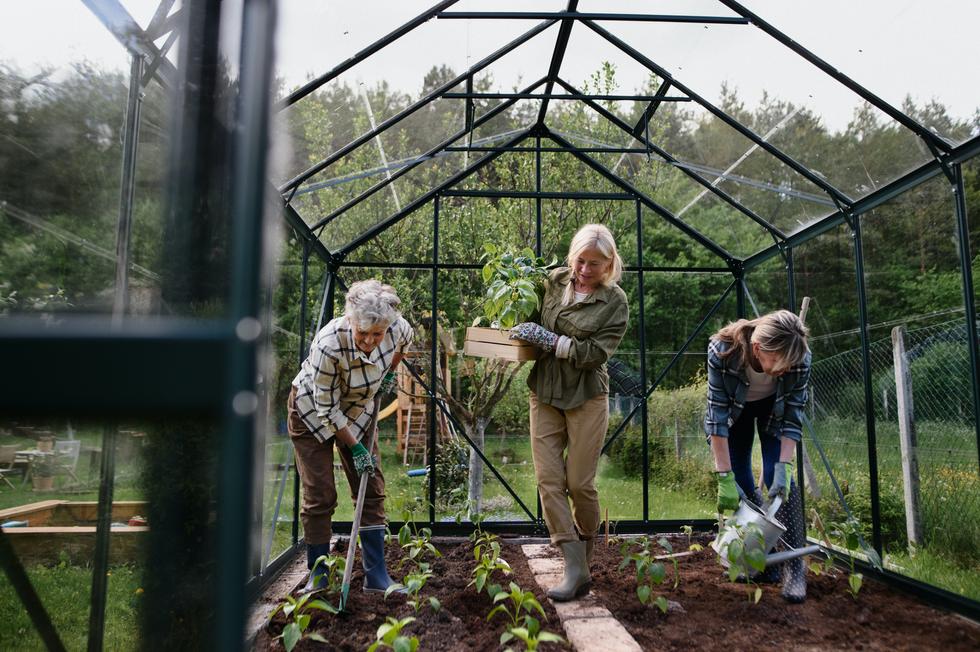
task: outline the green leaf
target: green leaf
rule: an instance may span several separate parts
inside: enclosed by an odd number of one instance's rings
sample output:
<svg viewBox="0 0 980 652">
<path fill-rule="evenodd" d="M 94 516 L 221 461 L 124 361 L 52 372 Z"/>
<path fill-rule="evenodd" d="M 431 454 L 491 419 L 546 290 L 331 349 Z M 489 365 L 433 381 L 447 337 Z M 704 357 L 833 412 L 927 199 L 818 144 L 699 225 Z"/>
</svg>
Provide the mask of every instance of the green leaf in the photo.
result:
<svg viewBox="0 0 980 652">
<path fill-rule="evenodd" d="M 413 648 L 410 641 L 407 637 L 401 636 L 396 638 L 392 645 L 393 649 L 397 652 L 412 652 Z"/>
<path fill-rule="evenodd" d="M 668 602 L 664 596 L 658 596 L 654 602 L 654 603 L 662 612 L 662 613 L 666 614 L 668 609 Z"/>
<path fill-rule="evenodd" d="M 487 578 L 486 572 L 481 572 L 477 574 L 476 583 L 476 587 L 478 592 L 482 591 Z"/>
<path fill-rule="evenodd" d="M 329 643 L 329 641 L 321 635 L 314 632 L 309 634 L 308 634 L 306 638 L 320 642 L 325 643 Z"/>
<path fill-rule="evenodd" d="M 658 544 L 669 554 L 673 554 L 673 548 L 669 540 L 664 537 L 662 537 L 658 540 Z"/>
<path fill-rule="evenodd" d="M 849 584 L 852 595 L 856 597 L 862 586 L 863 582 L 863 575 L 860 573 L 852 573 L 848 579 Z"/>
<path fill-rule="evenodd" d="M 653 582 L 660 585 L 665 579 L 665 568 L 663 563 L 657 562 L 656 563 L 650 564 L 648 572 Z"/>
<path fill-rule="evenodd" d="M 299 627 L 296 623 L 288 623 L 283 631 L 283 640 L 284 646 L 287 652 L 291 652 L 300 639 L 301 637 L 301 631 Z"/>
<path fill-rule="evenodd" d="M 755 548 L 746 551 L 746 560 L 750 567 L 760 572 L 764 570 L 766 566 L 766 556 L 761 549 Z"/>
<path fill-rule="evenodd" d="M 502 645 L 514 638 L 514 636 L 510 631 L 506 631 L 500 635 L 500 644 Z"/>
<path fill-rule="evenodd" d="M 754 604 L 758 604 L 762 596 L 762 590 L 760 587 L 756 587 L 756 588 L 753 595 L 753 602 Z"/>
<path fill-rule="evenodd" d="M 439 600 L 435 597 L 430 597 L 429 599 L 430 605 L 433 610 L 438 612 L 441 608 L 441 604 Z"/>
<path fill-rule="evenodd" d="M 649 601 L 652 590 L 650 586 L 646 585 L 642 585 L 637 587 L 637 595 L 641 603 L 645 605 Z"/>
<path fill-rule="evenodd" d="M 296 617 L 296 623 L 301 631 L 305 631 L 307 628 L 312 617 L 308 614 L 303 614 Z"/>
</svg>

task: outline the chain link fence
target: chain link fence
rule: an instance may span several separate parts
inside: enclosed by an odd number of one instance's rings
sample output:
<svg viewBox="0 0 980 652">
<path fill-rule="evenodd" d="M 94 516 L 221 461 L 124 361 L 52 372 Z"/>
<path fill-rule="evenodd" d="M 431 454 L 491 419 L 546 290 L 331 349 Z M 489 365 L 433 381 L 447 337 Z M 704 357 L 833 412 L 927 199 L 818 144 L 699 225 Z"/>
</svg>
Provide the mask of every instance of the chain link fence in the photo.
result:
<svg viewBox="0 0 980 652">
<path fill-rule="evenodd" d="M 909 413 L 917 441 L 911 449 L 918 466 L 918 510 L 912 509 L 906 497 L 892 336 L 869 344 L 872 396 L 874 409 L 882 536 L 885 549 L 902 550 L 909 543 L 906 521 L 909 511 L 917 511 L 922 533 L 920 545 L 968 565 L 980 564 L 980 480 L 967 332 L 965 321 L 959 320 L 905 331 L 904 338 L 912 407 Z M 850 507 L 870 535 L 871 524 L 869 467 L 862 354 L 859 348 L 814 361 L 811 378 L 809 402 L 806 409 L 814 433 L 847 497 Z M 812 447 L 810 451 L 817 486 L 814 497 L 818 511 L 836 520 L 842 515 L 827 474 Z"/>
</svg>

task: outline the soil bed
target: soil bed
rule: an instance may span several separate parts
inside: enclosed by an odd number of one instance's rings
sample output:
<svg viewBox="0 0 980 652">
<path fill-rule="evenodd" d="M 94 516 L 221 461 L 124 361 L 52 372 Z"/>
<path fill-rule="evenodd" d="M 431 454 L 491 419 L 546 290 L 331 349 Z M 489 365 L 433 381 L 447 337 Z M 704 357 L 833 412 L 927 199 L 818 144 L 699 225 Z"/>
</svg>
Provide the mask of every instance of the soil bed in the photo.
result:
<svg viewBox="0 0 980 652">
<path fill-rule="evenodd" d="M 748 585 L 730 583 L 710 547 L 679 560 L 680 584 L 673 590 L 673 566 L 667 561 L 667 580 L 653 591 L 683 606 L 683 612 L 673 611 L 664 616 L 655 606 L 643 606 L 637 598 L 634 566 L 619 572 L 618 565 L 623 560 L 618 547 L 599 544 L 593 562 L 593 594 L 624 625 L 644 650 L 755 649 L 832 650 L 980 650 L 980 627 L 957 616 L 940 611 L 880 583 L 866 578 L 856 600 L 847 592 L 847 573 L 836 569 L 833 576 L 808 574 L 808 600 L 795 606 L 781 599 L 779 584 L 762 585 L 763 595 L 758 605 L 748 602 Z M 686 550 L 686 538 L 673 539 L 674 550 Z"/>
<path fill-rule="evenodd" d="M 366 594 L 361 589 L 363 578 L 358 550 L 348 603 L 350 607 L 338 615 L 315 612 L 308 632 L 314 631 L 328 640 L 326 644 L 303 639 L 294 650 L 328 650 L 364 652 L 375 640 L 378 628 L 389 615 L 400 619 L 412 615 L 417 619 L 402 630 L 405 635 L 419 637 L 419 650 L 453 651 L 502 649 L 498 640 L 509 622 L 505 615 L 497 614 L 489 624 L 485 616 L 494 606 L 485 591 L 478 594 L 473 586 L 467 586 L 472 578 L 471 574 L 476 564 L 470 543 L 465 540 L 461 543 L 435 543 L 443 556 L 431 562 L 432 577 L 427 581 L 420 594 L 425 604 L 416 615 L 404 596 L 393 595 L 386 600 L 382 594 Z M 524 590 L 533 591 L 547 614 L 547 622 L 542 619 L 542 629 L 562 634 L 559 618 L 534 579 L 519 544 L 502 540 L 501 557 L 511 565 L 513 572 L 508 576 L 494 575 L 494 581 L 505 588 L 513 581 Z M 280 611 L 256 638 L 254 650 L 284 650 L 281 640 L 273 640 L 282 630 L 287 621 Z M 406 564 L 400 572 L 397 567 L 401 552 L 397 545 L 388 545 L 386 552 L 389 570 L 397 581 L 410 566 Z M 442 605 L 440 612 L 433 612 L 428 603 L 428 597 L 436 597 Z M 550 652 L 563 648 L 554 644 L 539 646 L 540 650 Z"/>
</svg>

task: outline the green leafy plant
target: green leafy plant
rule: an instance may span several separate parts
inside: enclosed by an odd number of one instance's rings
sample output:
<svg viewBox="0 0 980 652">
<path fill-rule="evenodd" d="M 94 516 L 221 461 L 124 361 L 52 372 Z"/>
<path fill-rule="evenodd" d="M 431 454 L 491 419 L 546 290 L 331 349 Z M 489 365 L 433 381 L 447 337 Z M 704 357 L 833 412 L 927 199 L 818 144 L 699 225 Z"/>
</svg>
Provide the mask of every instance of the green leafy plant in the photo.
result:
<svg viewBox="0 0 980 652">
<path fill-rule="evenodd" d="M 526 248 L 516 254 L 505 250 L 493 243 L 485 243 L 484 248 L 482 278 L 487 287 L 485 295 L 484 311 L 492 327 L 509 328 L 529 319 L 540 307 L 543 285 L 548 275 L 548 269 L 556 263 L 554 259 L 548 264 L 542 257 L 536 257 L 531 249 Z"/>
<path fill-rule="evenodd" d="M 667 613 L 668 605 L 666 598 L 662 594 L 654 597 L 653 586 L 662 584 L 666 576 L 665 564 L 654 559 L 650 547 L 652 542 L 646 537 L 640 537 L 634 541 L 624 540 L 620 545 L 620 551 L 624 558 L 619 565 L 619 571 L 625 570 L 631 563 L 635 565 L 637 588 L 637 596 L 641 603 L 645 605 L 651 602 L 660 609 L 663 613 Z M 639 547 L 639 551 L 633 552 L 631 547 L 635 544 Z"/>
<path fill-rule="evenodd" d="M 385 599 L 392 593 L 404 588 L 408 596 L 407 602 L 417 615 L 423 604 L 420 594 L 422 589 L 433 574 L 430 570 L 428 564 L 420 563 L 416 572 L 408 574 L 404 577 L 405 584 L 395 583 L 389 586 L 385 593 Z M 438 599 L 434 597 L 430 597 L 428 601 L 434 612 L 441 610 L 441 604 Z"/>
<path fill-rule="evenodd" d="M 682 532 L 687 536 L 687 549 L 691 552 L 697 552 L 702 550 L 703 546 L 698 543 L 692 543 L 693 527 L 690 525 L 685 525 L 681 527 Z"/>
<path fill-rule="evenodd" d="M 338 593 L 342 590 L 343 577 L 346 566 L 346 561 L 345 557 L 337 555 L 321 555 L 315 562 L 311 573 L 321 567 L 324 569 L 323 581 L 323 587 L 315 591 L 318 593 Z"/>
<path fill-rule="evenodd" d="M 478 562 L 472 573 L 473 579 L 468 585 L 475 585 L 477 592 L 481 592 L 486 588 L 489 595 L 493 596 L 500 591 L 499 585 L 488 584 L 494 573 L 499 571 L 506 575 L 511 574 L 511 568 L 508 562 L 500 557 L 500 542 L 492 541 L 484 549 L 481 545 L 474 549 L 474 556 Z"/>
<path fill-rule="evenodd" d="M 493 601 L 496 606 L 489 612 L 486 618 L 488 622 L 498 613 L 504 613 L 509 618 L 511 627 L 517 627 L 521 621 L 522 615 L 531 615 L 533 611 L 539 612 L 546 619 L 546 614 L 532 591 L 525 591 L 513 581 L 509 583 L 510 592 L 501 590 L 494 595 Z"/>
<path fill-rule="evenodd" d="M 270 620 L 280 609 L 291 620 L 285 626 L 282 633 L 275 638 L 282 638 L 284 646 L 287 652 L 291 652 L 296 645 L 301 639 L 306 638 L 320 642 L 327 643 L 323 637 L 315 633 L 306 633 L 312 617 L 312 612 L 319 610 L 334 614 L 338 613 L 338 609 L 321 599 L 314 599 L 314 593 L 306 593 L 297 598 L 286 595 L 286 601 L 277 606 L 270 615 Z"/>
<path fill-rule="evenodd" d="M 856 599 L 863 583 L 863 574 L 855 571 L 855 561 L 854 554 L 860 547 L 860 524 L 855 518 L 850 518 L 842 522 L 831 522 L 832 533 L 842 540 L 848 552 L 848 559 L 850 567 L 848 582 L 848 592 Z"/>
<path fill-rule="evenodd" d="M 402 629 L 407 625 L 415 620 L 414 616 L 400 619 L 388 616 L 385 623 L 378 627 L 375 642 L 368 648 L 367 652 L 374 652 L 379 649 L 389 648 L 398 652 L 415 652 L 420 644 L 417 637 L 408 637 L 401 634 Z"/>
<path fill-rule="evenodd" d="M 540 643 L 548 642 L 565 643 L 563 638 L 553 633 L 541 630 L 539 621 L 528 614 L 524 620 L 524 627 L 511 627 L 500 636 L 500 644 L 502 645 L 516 638 L 520 640 L 524 643 L 526 650 L 531 651 L 537 650 Z M 513 648 L 507 647 L 506 652 L 513 652 Z"/>
<path fill-rule="evenodd" d="M 407 521 L 399 531 L 398 542 L 405 554 L 399 563 L 399 568 L 407 562 L 413 563 L 419 568 L 424 565 L 426 556 L 441 557 L 440 553 L 431 542 L 432 533 L 430 528 L 422 528 L 413 531 L 415 522 Z"/>
<path fill-rule="evenodd" d="M 720 539 L 729 536 L 729 532 L 734 533 L 725 551 L 725 558 L 729 563 L 727 573 L 731 582 L 737 582 L 742 577 L 747 584 L 749 601 L 754 604 L 758 603 L 762 596 L 762 589 L 751 579 L 754 571 L 759 572 L 763 571 L 766 565 L 765 544 L 764 534 L 759 526 L 753 523 L 742 526 L 738 525 L 734 518 L 726 520 L 724 529 L 719 534 Z"/>
</svg>

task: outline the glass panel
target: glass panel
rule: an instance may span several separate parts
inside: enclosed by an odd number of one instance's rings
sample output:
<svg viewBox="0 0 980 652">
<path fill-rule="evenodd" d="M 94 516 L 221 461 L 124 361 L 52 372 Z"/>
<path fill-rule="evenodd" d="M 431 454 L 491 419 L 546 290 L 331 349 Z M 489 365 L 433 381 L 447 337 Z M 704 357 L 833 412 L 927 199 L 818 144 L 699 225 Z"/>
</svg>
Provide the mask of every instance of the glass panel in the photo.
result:
<svg viewBox="0 0 980 652">
<path fill-rule="evenodd" d="M 644 250 L 643 257 L 644 266 L 668 266 L 687 267 L 694 266 L 725 267 L 725 263 L 709 249 L 699 243 L 659 214 L 644 206 L 643 211 L 644 232 L 643 241 Z"/>
<path fill-rule="evenodd" d="M 957 240 L 957 227 L 947 179 L 940 176 L 861 217 L 872 336 L 871 352 L 883 539 L 887 564 L 904 574 L 957 593 L 968 594 L 956 570 L 976 566 L 980 558 L 974 544 L 980 532 L 971 515 L 978 507 L 977 444 L 969 354 Z M 903 339 L 912 409 L 901 410 L 895 396 L 902 367 L 896 372 L 895 337 Z M 918 493 L 909 499 L 907 465 L 908 454 L 917 461 Z M 903 443 L 903 423 L 915 429 L 912 450 Z M 917 520 L 921 535 L 908 535 L 909 519 Z"/>
<path fill-rule="evenodd" d="M 777 255 L 764 263 L 750 270 L 746 276 L 745 282 L 746 288 L 747 316 L 751 318 L 763 315 L 773 311 L 786 308 L 799 313 L 801 300 L 798 296 L 795 306 L 789 306 L 789 290 L 786 264 L 783 258 Z"/>
<path fill-rule="evenodd" d="M 948 65 L 947 61 L 971 61 L 980 58 L 980 48 L 970 28 L 978 18 L 975 4 L 944 0 L 925 5 L 914 3 L 897 4 L 884 1 L 857 3 L 835 0 L 822 4 L 820 12 L 799 12 L 776 0 L 749 0 L 743 4 L 893 106 L 910 114 L 926 126 L 954 142 L 961 142 L 971 135 L 970 124 L 977 105 L 975 94 L 957 67 Z M 780 79 L 785 87 L 796 86 L 797 79 L 784 73 L 784 59 L 798 56 L 788 52 L 785 56 L 766 60 L 774 77 Z M 855 105 L 851 102 L 840 108 L 849 109 Z M 870 154 L 874 147 L 864 150 Z"/>
<path fill-rule="evenodd" d="M 536 240 L 535 227 L 535 201 L 526 199 L 459 197 L 447 197 L 442 201 L 440 213 L 440 264 L 479 264 L 484 251 L 484 244 L 490 242 L 515 252 L 527 247 L 533 248 Z M 481 286 L 472 287 L 474 294 L 460 293 L 464 304 L 469 296 L 481 300 L 483 295 Z M 483 313 L 476 307 L 474 317 Z"/>
</svg>

